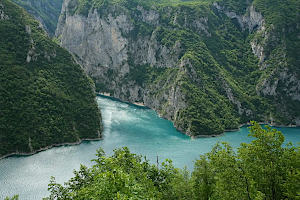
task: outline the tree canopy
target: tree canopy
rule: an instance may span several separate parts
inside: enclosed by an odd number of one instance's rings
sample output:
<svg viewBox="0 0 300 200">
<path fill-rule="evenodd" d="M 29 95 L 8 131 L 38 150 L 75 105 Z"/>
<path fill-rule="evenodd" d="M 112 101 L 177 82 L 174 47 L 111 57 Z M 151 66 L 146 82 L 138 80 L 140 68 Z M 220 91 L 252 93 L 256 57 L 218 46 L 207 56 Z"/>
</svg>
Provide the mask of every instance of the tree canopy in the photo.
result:
<svg viewBox="0 0 300 200">
<path fill-rule="evenodd" d="M 219 143 L 208 153 L 201 156 L 195 163 L 194 171 L 190 173 L 185 169 L 179 169 L 174 167 L 171 160 L 167 160 L 158 166 L 150 163 L 147 159 L 139 155 L 131 153 L 128 148 L 116 149 L 112 156 L 106 156 L 102 148 L 97 151 L 97 158 L 93 160 L 96 163 L 90 168 L 82 165 L 79 171 L 74 171 L 74 177 L 63 185 L 56 183 L 54 177 L 52 177 L 49 185 L 50 196 L 46 198 L 50 200 L 57 199 L 173 199 L 199 199 L 203 200 L 214 199 L 251 199 L 255 200 L 264 199 L 300 199 L 300 154 L 299 147 L 292 146 L 291 144 L 284 144 L 284 137 L 281 132 L 267 126 L 262 128 L 259 124 L 253 122 L 251 127 L 249 136 L 255 139 L 249 144 L 242 143 L 236 151 L 227 143 Z"/>
<path fill-rule="evenodd" d="M 1 20 L 0 27 L 0 114 L 0 157 L 6 155 L 13 153 L 32 153 L 48 146 L 65 143 L 78 142 L 82 139 L 88 139 L 99 138 L 102 130 L 101 115 L 95 100 L 94 85 L 91 79 L 87 77 L 83 70 L 74 60 L 71 54 L 51 40 L 40 26 L 38 22 L 31 17 L 25 10 L 8 0 L 2 0 L 0 4 L 0 9 L 7 15 L 7 19 Z"/>
</svg>

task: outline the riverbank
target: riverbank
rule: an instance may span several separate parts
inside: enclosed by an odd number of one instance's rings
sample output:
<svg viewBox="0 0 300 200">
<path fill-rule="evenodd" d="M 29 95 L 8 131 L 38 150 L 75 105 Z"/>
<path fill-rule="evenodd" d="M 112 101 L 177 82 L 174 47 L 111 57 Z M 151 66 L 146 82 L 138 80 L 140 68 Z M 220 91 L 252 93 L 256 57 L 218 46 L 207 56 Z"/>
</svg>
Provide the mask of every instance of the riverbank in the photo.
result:
<svg viewBox="0 0 300 200">
<path fill-rule="evenodd" d="M 226 129 L 223 133 L 219 134 L 209 135 L 205 135 L 189 136 L 194 139 L 198 138 L 202 138 L 217 137 L 222 136 L 227 132 L 235 132 L 240 131 L 241 128 L 246 126 L 250 126 L 251 125 L 249 121 L 248 123 L 246 123 L 240 124 L 238 128 L 234 129 Z M 286 126 L 282 125 L 270 124 L 266 122 L 258 122 L 258 124 L 262 125 L 266 125 L 271 127 L 272 128 L 295 128 L 300 127 L 300 126 L 292 125 L 288 125 Z"/>
<path fill-rule="evenodd" d="M 98 141 L 104 139 L 101 137 L 98 138 L 90 139 L 82 139 L 79 141 L 71 143 L 66 142 L 68 143 L 55 144 L 44 147 L 39 149 L 32 152 L 16 152 L 8 154 L 5 155 L 0 157 L 0 160 L 8 157 L 15 156 L 28 156 L 33 155 L 40 152 L 45 151 L 54 147 L 67 146 L 71 146 L 78 145 L 85 141 Z M 249 124 L 251 123 L 243 123 L 245 124 L 240 124 L 238 128 L 236 129 L 228 129 L 224 131 L 224 132 L 220 134 L 208 135 L 202 135 L 192 136 L 187 134 L 182 131 L 177 129 L 181 134 L 187 135 L 193 139 L 200 138 L 205 138 L 218 137 L 222 136 L 227 132 L 234 132 L 239 131 L 242 127 L 251 125 Z M 110 95 L 109 93 L 100 93 L 97 95 L 113 99 L 124 103 L 131 104 L 143 108 L 149 108 L 142 103 L 137 102 L 133 103 L 121 101 L 121 100 L 111 96 Z M 266 122 L 259 122 L 259 124 L 263 125 L 267 125 L 273 128 L 293 128 L 298 127 L 300 126 L 292 125 L 285 126 L 283 125 L 279 125 L 272 123 L 270 124 Z M 159 116 L 162 118 L 164 117 Z M 168 119 L 167 119 L 167 120 L 171 121 Z M 173 125 L 176 128 L 174 125 L 174 122 Z"/>
<path fill-rule="evenodd" d="M 132 104 L 136 106 L 140 107 L 149 108 L 142 102 L 132 102 L 124 101 L 110 95 L 112 94 L 108 93 L 105 92 L 103 93 L 98 92 L 100 93 L 97 93 L 97 95 L 110 98 L 114 100 L 115 100 L 119 101 L 123 103 Z"/>
<path fill-rule="evenodd" d="M 223 133 L 210 135 L 202 135 L 192 136 L 188 134 L 183 132 L 183 131 L 178 129 L 171 120 L 162 116 L 158 113 L 157 113 L 159 117 L 168 120 L 172 122 L 174 127 L 178 130 L 177 131 L 194 139 L 196 138 L 200 138 L 217 137 L 222 136 L 227 132 L 234 132 L 239 131 L 241 127 L 248 126 L 250 126 L 250 122 L 241 124 L 235 129 L 225 129 Z M 124 101 L 115 97 L 111 96 L 111 94 L 109 93 L 103 92 L 105 93 L 98 93 L 99 96 L 102 96 L 110 98 L 124 103 L 131 104 L 132 104 L 139 107 L 148 108 L 153 110 L 153 109 L 148 107 L 142 103 L 140 102 L 132 102 Z M 267 125 L 274 128 L 293 128 L 300 127 L 300 122 L 299 125 L 280 125 L 272 123 L 264 122 L 258 122 L 258 124 L 263 125 Z M 155 109 L 154 111 L 156 112 Z"/>
<path fill-rule="evenodd" d="M 55 147 L 68 146 L 73 146 L 81 144 L 82 142 L 89 141 L 98 141 L 103 139 L 101 136 L 100 138 L 86 139 L 82 139 L 79 141 L 71 143 L 68 142 L 59 144 L 53 144 L 39 149 L 32 152 L 16 152 L 8 154 L 5 155 L 0 157 L 0 160 L 8 157 L 15 156 L 30 156 L 38 153 L 44 151 L 48 150 Z"/>
<path fill-rule="evenodd" d="M 248 131 L 246 127 L 242 128 L 240 132 L 227 133 L 220 137 L 216 137 L 193 139 L 176 131 L 171 122 L 158 117 L 156 113 L 149 110 L 139 109 L 120 102 L 113 101 L 108 98 L 97 97 L 97 102 L 102 112 L 103 125 L 104 129 L 102 133 L 103 140 L 96 142 L 84 142 L 80 145 L 69 147 L 62 147 L 54 148 L 48 151 L 41 152 L 33 156 L 23 157 L 11 157 L 0 161 L 0 199 L 16 194 L 20 194 L 20 199 L 25 199 L 38 200 L 50 195 L 47 190 L 49 182 L 49 177 L 53 176 L 57 177 L 57 182 L 62 184 L 74 176 L 72 169 L 79 170 L 81 164 L 90 167 L 95 163 L 90 161 L 96 158 L 95 154 L 97 149 L 102 148 L 108 156 L 112 155 L 114 150 L 127 146 L 133 154 L 145 156 L 151 164 L 157 164 L 157 156 L 160 164 L 167 159 L 172 160 L 174 167 L 182 169 L 185 165 L 190 172 L 194 169 L 195 160 L 200 158 L 199 156 L 209 152 L 217 142 L 224 141 L 229 143 L 235 151 L 240 145 L 240 143 L 250 143 L 254 138 L 248 136 Z M 279 129 L 284 133 L 286 143 L 291 142 L 296 145 L 300 140 L 300 128 Z"/>
</svg>

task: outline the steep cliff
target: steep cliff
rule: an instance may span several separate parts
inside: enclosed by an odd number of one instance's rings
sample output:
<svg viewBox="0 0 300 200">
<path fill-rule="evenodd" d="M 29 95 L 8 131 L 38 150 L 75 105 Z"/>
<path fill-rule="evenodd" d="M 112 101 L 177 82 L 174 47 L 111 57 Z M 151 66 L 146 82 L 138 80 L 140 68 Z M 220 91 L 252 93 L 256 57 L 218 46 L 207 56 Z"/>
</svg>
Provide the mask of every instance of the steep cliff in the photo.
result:
<svg viewBox="0 0 300 200">
<path fill-rule="evenodd" d="M 154 109 L 162 116 L 174 122 L 175 127 L 189 135 L 208 135 L 221 133 L 226 129 L 235 129 L 240 124 L 253 120 L 286 125 L 298 123 L 300 103 L 299 98 L 299 57 L 292 52 L 288 52 L 282 48 L 281 39 L 275 44 L 268 36 L 274 34 L 267 10 L 258 11 L 262 6 L 263 0 L 251 2 L 225 0 L 221 1 L 145 1 L 137 0 L 129 1 L 123 0 L 117 1 L 95 0 L 64 0 L 61 14 L 56 32 L 56 36 L 60 39 L 61 45 L 74 54 L 77 60 L 94 80 L 98 91 L 109 93 L 113 96 L 129 102 L 142 102 L 147 106 Z M 298 24 L 291 36 L 292 40 L 299 42 Z M 266 50 L 274 46 L 281 52 L 280 56 L 271 50 Z M 295 20 L 289 25 L 294 26 L 297 21 Z M 288 54 L 292 64 L 286 59 Z"/>
<path fill-rule="evenodd" d="M 33 153 L 49 146 L 65 143 L 77 143 L 84 139 L 99 139 L 101 136 L 102 125 L 101 124 L 101 116 L 95 101 L 94 87 L 91 80 L 89 79 L 81 68 L 67 51 L 49 39 L 39 23 L 17 5 L 8 0 L 0 0 L 0 70 L 1 74 L 0 79 L 0 158 L 5 155 L 23 153 Z"/>
<path fill-rule="evenodd" d="M 53 36 L 55 32 L 56 28 L 56 27 L 60 13 L 63 0 L 12 0 L 16 3 L 22 7 L 28 12 L 34 16 L 38 21 L 40 21 L 44 28 L 50 36 Z"/>
<path fill-rule="evenodd" d="M 268 98 L 277 103 L 275 108 L 280 112 L 277 112 L 275 118 L 279 118 L 282 123 L 287 124 L 293 121 L 299 126 L 300 124 L 300 45 L 300 1 L 287 1 L 284 5 L 277 1 L 273 2 L 265 0 L 260 1 L 254 1 L 254 4 L 261 13 L 266 16 L 265 24 L 258 31 L 252 40 L 251 43 L 254 52 L 261 47 L 259 58 L 261 59 L 260 68 L 263 72 L 263 75 L 257 85 L 257 90 L 259 94 Z"/>
<path fill-rule="evenodd" d="M 300 92 L 300 67 L 299 69 L 300 61 L 299 59 L 300 55 L 300 16 L 299 12 L 300 8 L 300 2 L 294 1 L 287 1 L 284 5 L 278 1 L 260 0 L 254 0 L 250 8 L 249 18 L 239 15 L 239 9 L 233 7 L 231 12 L 223 6 L 231 0 L 228 0 L 224 2 L 214 3 L 218 10 L 225 13 L 229 18 L 238 20 L 242 28 L 249 24 L 255 28 L 254 34 L 248 36 L 252 50 L 259 60 L 260 70 L 262 73 L 256 86 L 257 95 L 263 96 L 271 101 L 277 111 L 273 113 L 274 116 L 270 116 L 270 120 L 276 119 L 277 123 L 286 125 L 292 123 L 299 126 L 300 122 L 299 118 L 300 114 L 299 96 Z M 257 22 L 255 27 L 251 21 Z M 249 30 L 254 29 L 249 26 Z"/>
</svg>

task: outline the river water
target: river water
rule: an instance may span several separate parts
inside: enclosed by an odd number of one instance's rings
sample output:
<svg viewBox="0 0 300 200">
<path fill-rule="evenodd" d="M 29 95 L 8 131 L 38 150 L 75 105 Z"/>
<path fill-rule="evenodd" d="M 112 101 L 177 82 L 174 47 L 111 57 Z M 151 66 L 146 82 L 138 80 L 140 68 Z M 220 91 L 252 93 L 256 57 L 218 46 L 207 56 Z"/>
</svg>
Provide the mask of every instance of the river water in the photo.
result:
<svg viewBox="0 0 300 200">
<path fill-rule="evenodd" d="M 248 131 L 246 127 L 241 128 L 239 131 L 226 133 L 218 137 L 192 139 L 187 136 L 180 133 L 173 127 L 172 123 L 159 117 L 153 110 L 147 109 L 124 103 L 104 97 L 96 97 L 101 110 L 104 124 L 104 139 L 100 141 L 83 142 L 82 145 L 62 147 L 58 147 L 36 154 L 32 156 L 20 157 L 15 156 L 0 160 L 0 199 L 16 194 L 20 194 L 20 200 L 31 200 L 40 199 L 48 195 L 47 187 L 51 176 L 56 177 L 57 182 L 62 183 L 73 177 L 73 170 L 79 168 L 80 164 L 91 166 L 92 164 L 91 159 L 95 158 L 96 150 L 101 146 L 108 155 L 112 154 L 113 149 L 127 146 L 134 153 L 145 155 L 148 159 L 154 163 L 158 157 L 160 163 L 167 158 L 172 159 L 175 166 L 181 168 L 185 166 L 191 171 L 193 168 L 193 163 L 200 155 L 210 151 L 213 146 L 219 141 L 224 141 L 228 142 L 234 147 L 238 147 L 241 142 L 250 142 L 251 138 L 247 137 Z M 277 128 L 284 133 L 286 140 L 295 144 L 300 142 L 300 128 Z"/>
</svg>

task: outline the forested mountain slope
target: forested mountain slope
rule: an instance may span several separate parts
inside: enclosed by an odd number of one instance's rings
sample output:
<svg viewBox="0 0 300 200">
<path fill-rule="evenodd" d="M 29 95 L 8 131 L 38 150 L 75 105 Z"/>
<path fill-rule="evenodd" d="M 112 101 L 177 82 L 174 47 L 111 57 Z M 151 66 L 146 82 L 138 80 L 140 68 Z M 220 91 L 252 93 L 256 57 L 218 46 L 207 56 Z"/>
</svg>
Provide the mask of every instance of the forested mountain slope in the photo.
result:
<svg viewBox="0 0 300 200">
<path fill-rule="evenodd" d="M 96 103 L 94 89 L 92 82 L 67 51 L 49 39 L 45 32 L 37 21 L 35 20 L 20 7 L 8 0 L 0 0 L 0 7 L 0 111 L 0 157 L 12 153 L 32 153 L 45 147 L 66 142 L 79 142 L 83 139 L 91 139 L 101 137 L 101 116 Z"/>
<path fill-rule="evenodd" d="M 51 36 L 53 36 L 55 32 L 56 28 L 56 27 L 60 13 L 63 0 L 12 0 L 16 3 L 27 10 L 27 12 L 28 12 L 34 16 L 37 20 L 41 22 L 46 30 L 49 34 Z"/>
<path fill-rule="evenodd" d="M 300 27 L 299 10 L 299 1 L 289 0 L 284 2 L 265 0 L 244 1 L 222 0 L 201 0 L 181 1 L 153 0 L 149 1 L 139 0 L 64 0 L 56 34 L 63 46 L 75 55 L 77 59 L 96 83 L 97 90 L 101 92 L 108 92 L 113 96 L 129 102 L 142 102 L 147 106 L 156 110 L 162 116 L 173 121 L 176 128 L 192 136 L 205 134 L 209 135 L 222 133 L 225 129 L 236 129 L 240 124 L 253 120 L 280 125 L 300 125 L 300 112 L 299 31 Z"/>
</svg>

